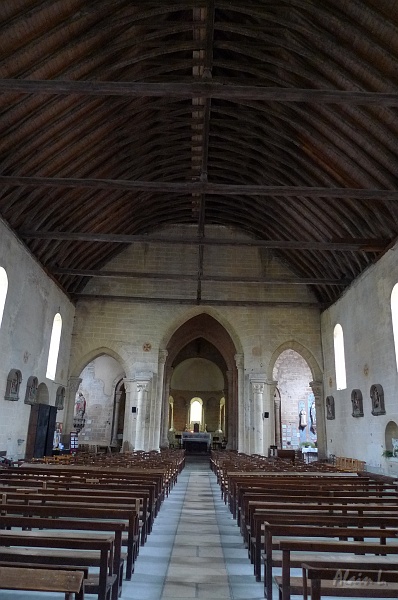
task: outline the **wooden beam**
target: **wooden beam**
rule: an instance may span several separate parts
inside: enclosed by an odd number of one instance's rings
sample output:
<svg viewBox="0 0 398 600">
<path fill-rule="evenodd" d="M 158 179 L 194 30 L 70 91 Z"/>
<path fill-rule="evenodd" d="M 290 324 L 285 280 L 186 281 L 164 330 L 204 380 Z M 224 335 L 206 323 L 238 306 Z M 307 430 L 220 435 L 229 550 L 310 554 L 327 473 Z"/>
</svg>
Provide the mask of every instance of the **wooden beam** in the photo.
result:
<svg viewBox="0 0 398 600">
<path fill-rule="evenodd" d="M 52 268 L 52 273 L 56 273 L 60 275 L 69 275 L 85 277 L 114 278 L 165 280 L 190 281 L 197 281 L 198 274 L 162 273 L 99 270 L 87 269 Z M 279 278 L 265 277 L 211 276 L 202 275 L 200 280 L 211 282 L 229 282 L 251 284 L 260 284 L 284 285 L 288 284 L 293 285 L 320 285 L 345 286 L 349 285 L 353 281 L 347 278 L 342 279 L 322 278 Z"/>
<path fill-rule="evenodd" d="M 197 298 L 181 298 L 147 297 L 126 296 L 76 293 L 72 295 L 78 300 L 91 301 L 105 300 L 111 301 L 150 304 L 152 303 L 159 304 L 197 305 Z M 327 306 L 320 303 L 310 301 L 306 302 L 301 301 L 297 302 L 282 301 L 280 302 L 272 300 L 266 301 L 246 301 L 248 300 L 239 301 L 202 299 L 200 305 L 221 306 L 227 306 L 260 307 L 267 306 L 297 308 L 310 307 L 322 310 Z"/>
<path fill-rule="evenodd" d="M 358 239 L 320 242 L 299 240 L 295 241 L 275 240 L 261 240 L 257 239 L 245 240 L 191 237 L 187 238 L 171 237 L 160 237 L 144 235 L 113 234 L 73 232 L 43 231 L 17 230 L 16 234 L 22 239 L 42 239 L 58 241 L 66 241 L 110 243 L 124 244 L 141 243 L 165 245 L 194 245 L 244 247 L 257 247 L 269 249 L 294 250 L 328 251 L 377 252 L 383 251 L 390 240 L 374 239 Z"/>
<path fill-rule="evenodd" d="M 243 85 L 211 81 L 161 82 L 157 83 L 137 82 L 123 82 L 119 81 L 111 82 L 85 81 L 12 79 L 1 79 L 0 84 L 0 93 L 13 92 L 28 94 L 35 94 L 107 96 L 154 97 L 187 98 L 202 97 L 230 100 L 255 100 L 272 102 L 276 101 L 285 102 L 307 102 L 312 104 L 323 103 L 364 105 L 371 104 L 390 106 L 398 106 L 398 92 L 378 92 L 307 89 Z"/>
<path fill-rule="evenodd" d="M 143 191 L 148 192 L 188 194 L 233 195 L 267 196 L 280 197 L 299 197 L 338 198 L 362 200 L 398 200 L 398 190 L 378 189 L 334 188 L 329 188 L 298 186 L 272 186 L 260 184 L 227 184 L 211 183 L 206 181 L 178 182 L 156 182 L 137 180 L 82 179 L 70 178 L 57 178 L 10 176 L 0 176 L 0 185 L 15 186 L 65 188 L 120 189 L 128 191 Z"/>
</svg>

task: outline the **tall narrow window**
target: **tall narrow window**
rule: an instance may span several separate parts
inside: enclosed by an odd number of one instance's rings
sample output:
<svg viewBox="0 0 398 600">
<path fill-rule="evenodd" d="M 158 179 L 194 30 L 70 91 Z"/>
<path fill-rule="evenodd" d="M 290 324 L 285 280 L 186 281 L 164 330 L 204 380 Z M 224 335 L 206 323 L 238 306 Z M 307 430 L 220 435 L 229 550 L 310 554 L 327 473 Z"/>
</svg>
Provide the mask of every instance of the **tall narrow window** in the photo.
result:
<svg viewBox="0 0 398 600">
<path fill-rule="evenodd" d="M 58 358 L 61 335 L 62 327 L 62 319 L 61 314 L 57 313 L 54 318 L 51 337 L 49 351 L 47 368 L 46 377 L 53 380 L 55 379 L 57 363 Z"/>
<path fill-rule="evenodd" d="M 336 386 L 338 390 L 346 389 L 346 369 L 345 362 L 344 341 L 344 337 L 343 330 L 340 324 L 337 324 L 334 329 L 334 350 L 335 362 L 336 382 Z"/>
<path fill-rule="evenodd" d="M 6 272 L 4 268 L 0 266 L 0 327 L 2 321 L 4 310 L 6 298 L 8 287 L 8 280 Z"/>
<path fill-rule="evenodd" d="M 392 318 L 393 334 L 397 369 L 398 371 L 398 284 L 396 284 L 393 289 L 391 295 L 391 312 Z"/>
<path fill-rule="evenodd" d="M 191 400 L 190 413 L 190 422 L 192 423 L 196 422 L 200 424 L 202 420 L 202 400 L 198 398 L 194 398 Z"/>
</svg>

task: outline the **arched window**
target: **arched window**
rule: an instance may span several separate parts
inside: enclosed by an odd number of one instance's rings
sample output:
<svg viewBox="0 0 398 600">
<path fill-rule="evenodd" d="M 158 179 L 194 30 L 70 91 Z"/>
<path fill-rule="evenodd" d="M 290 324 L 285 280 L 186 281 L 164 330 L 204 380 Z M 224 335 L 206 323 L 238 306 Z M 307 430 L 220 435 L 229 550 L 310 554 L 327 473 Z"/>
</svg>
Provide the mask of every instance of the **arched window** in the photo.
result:
<svg viewBox="0 0 398 600">
<path fill-rule="evenodd" d="M 7 274 L 4 268 L 0 266 L 0 327 L 2 321 L 4 310 L 6 298 L 8 287 L 8 279 Z"/>
<path fill-rule="evenodd" d="M 398 284 L 396 284 L 393 289 L 391 295 L 391 309 L 393 332 L 394 342 L 396 362 L 398 371 Z"/>
<path fill-rule="evenodd" d="M 200 427 L 202 421 L 202 407 L 203 403 L 201 399 L 199 398 L 194 398 L 191 400 L 190 409 L 190 424 L 198 423 Z"/>
<path fill-rule="evenodd" d="M 46 377 L 53 380 L 55 379 L 57 363 L 58 358 L 61 335 L 62 327 L 62 317 L 58 312 L 54 317 L 49 351 L 47 368 Z"/>
<path fill-rule="evenodd" d="M 342 390 L 347 388 L 346 380 L 346 368 L 345 363 L 344 340 L 344 336 L 342 326 L 339 324 L 337 324 L 334 329 L 334 352 L 335 362 L 336 384 L 337 390 Z"/>
</svg>

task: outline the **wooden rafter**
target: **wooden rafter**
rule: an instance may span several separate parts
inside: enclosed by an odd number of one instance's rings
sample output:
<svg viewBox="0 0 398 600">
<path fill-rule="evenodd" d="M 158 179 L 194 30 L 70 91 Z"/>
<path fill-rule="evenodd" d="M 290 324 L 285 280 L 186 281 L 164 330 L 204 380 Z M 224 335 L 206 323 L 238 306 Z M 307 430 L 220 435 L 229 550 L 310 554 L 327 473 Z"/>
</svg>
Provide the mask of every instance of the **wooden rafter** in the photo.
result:
<svg viewBox="0 0 398 600">
<path fill-rule="evenodd" d="M 176 182 L 108 179 L 31 177 L 19 176 L 0 176 L 0 185 L 38 187 L 71 188 L 108 189 L 132 191 L 138 191 L 181 194 L 190 193 L 228 196 L 235 195 L 293 197 L 342 198 L 360 200 L 398 200 L 398 190 L 345 188 L 297 186 L 271 186 L 263 184 L 222 184 L 203 181 L 191 182 Z"/>
<path fill-rule="evenodd" d="M 104 96 L 159 97 L 186 98 L 205 97 L 217 99 L 238 100 L 253 100 L 273 102 L 308 102 L 314 104 L 321 103 L 365 105 L 370 104 L 389 106 L 398 106 L 398 92 L 375 92 L 288 88 L 282 88 L 258 85 L 254 86 L 239 84 L 222 83 L 215 80 L 211 82 L 201 81 L 147 83 L 137 82 L 118 82 L 44 80 L 2 79 L 0 83 L 0 93 L 17 92 L 27 94 L 36 94 Z"/>
<path fill-rule="evenodd" d="M 188 238 L 172 237 L 160 237 L 144 235 L 110 234 L 73 232 L 19 230 L 18 235 L 23 239 L 68 240 L 82 242 L 94 242 L 119 244 L 150 243 L 164 245 L 196 245 L 200 244 L 208 246 L 255 247 L 272 249 L 295 250 L 326 251 L 379 252 L 386 247 L 386 241 L 378 239 L 363 239 L 322 242 L 299 240 L 295 241 L 289 240 L 245 240 L 192 237 Z"/>
</svg>

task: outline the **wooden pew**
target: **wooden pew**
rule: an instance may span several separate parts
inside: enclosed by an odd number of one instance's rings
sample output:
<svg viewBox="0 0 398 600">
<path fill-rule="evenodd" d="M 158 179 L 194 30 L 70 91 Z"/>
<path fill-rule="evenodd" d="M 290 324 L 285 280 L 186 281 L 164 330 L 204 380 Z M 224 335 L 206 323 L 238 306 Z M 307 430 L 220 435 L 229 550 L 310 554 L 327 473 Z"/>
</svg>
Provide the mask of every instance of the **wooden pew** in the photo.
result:
<svg viewBox="0 0 398 600">
<path fill-rule="evenodd" d="M 51 532 L 23 531 L 19 532 L 9 531 L 0 531 L 0 561 L 5 562 L 36 562 L 54 564 L 80 566 L 99 566 L 98 589 L 93 593 L 98 593 L 98 600 L 109 600 L 114 597 L 113 592 L 118 580 L 117 574 L 113 574 L 113 562 L 114 540 L 113 536 L 96 534 L 89 534 L 85 533 L 83 538 L 80 534 L 65 532 Z"/>
<path fill-rule="evenodd" d="M 394 564 L 382 565 L 375 563 L 368 565 L 364 568 L 360 568 L 352 562 L 337 563 L 331 568 L 320 567 L 315 564 L 302 564 L 303 575 L 302 579 L 303 589 L 303 599 L 307 600 L 309 588 L 311 593 L 311 600 L 320 600 L 322 596 L 345 596 L 365 598 L 398 598 L 398 562 Z"/>
<path fill-rule="evenodd" d="M 359 504 L 364 505 L 372 504 L 387 505 L 394 507 L 398 505 L 398 495 L 386 496 L 368 496 L 367 494 L 353 495 L 346 496 L 343 491 L 340 495 L 336 491 L 331 495 L 327 495 L 323 492 L 318 494 L 314 489 L 311 493 L 300 495 L 294 495 L 286 494 L 278 498 L 279 504 L 286 504 L 325 505 L 332 506 L 335 504 L 346 505 L 348 510 L 350 506 Z M 267 507 L 271 503 L 275 503 L 277 498 L 273 495 L 261 494 L 252 494 L 248 493 L 244 495 L 242 503 L 241 520 L 240 525 L 241 533 L 247 544 L 250 536 L 251 526 L 251 517 L 254 511 Z"/>
<path fill-rule="evenodd" d="M 65 593 L 65 600 L 71 599 L 74 593 L 76 600 L 84 600 L 84 592 L 83 581 L 84 573 L 81 571 L 75 571 L 48 569 L 41 568 L 39 569 L 19 567 L 0 566 L 0 589 L 9 590 L 47 592 L 60 592 Z"/>
<path fill-rule="evenodd" d="M 147 487 L 141 488 L 134 487 L 112 488 L 102 487 L 96 483 L 91 484 L 87 482 L 66 484 L 62 483 L 55 483 L 47 480 L 43 481 L 33 480 L 19 482 L 14 480 L 10 486 L 0 486 L 0 497 L 5 501 L 19 500 L 23 502 L 31 501 L 32 502 L 41 500 L 55 503 L 58 499 L 64 503 L 78 503 L 80 499 L 94 504 L 103 503 L 110 505 L 131 504 L 134 509 L 134 503 L 140 517 L 141 527 L 140 544 L 144 545 L 153 523 L 154 515 L 151 499 L 153 496 Z"/>
<path fill-rule="evenodd" d="M 46 517 L 18 516 L 0 516 L 0 529 L 13 530 L 20 528 L 24 531 L 39 530 L 45 530 L 50 532 L 56 530 L 66 531 L 69 533 L 79 531 L 87 531 L 91 533 L 106 532 L 111 532 L 114 536 L 113 573 L 118 574 L 118 581 L 113 590 L 113 599 L 116 600 L 120 594 L 122 589 L 123 565 L 123 560 L 121 552 L 122 535 L 126 528 L 126 523 L 122 521 L 111 520 L 107 521 L 80 519 L 73 519 Z M 91 574 L 89 579 L 88 572 L 85 576 L 87 589 L 95 589 L 98 585 L 96 576 L 91 576 Z"/>
<path fill-rule="evenodd" d="M 394 545 L 390 544 L 382 546 L 381 545 L 368 542 L 351 542 L 341 541 L 337 542 L 325 541 L 311 541 L 286 539 L 279 542 L 279 546 L 282 552 L 282 576 L 276 576 L 274 579 L 280 590 L 281 594 L 281 600 L 290 600 L 291 594 L 291 552 L 311 553 L 315 555 L 315 560 L 319 560 L 319 553 L 350 554 L 352 555 L 367 554 L 377 555 L 385 557 L 379 561 L 388 563 L 390 559 L 398 554 L 398 544 Z M 300 577 L 301 583 L 301 589 L 299 580 L 294 580 L 295 587 L 292 593 L 296 593 L 300 587 L 302 594 L 302 580 Z M 309 563 L 312 561 L 307 558 L 301 562 Z M 348 559 L 352 562 L 353 555 Z M 373 556 L 372 562 L 376 562 Z"/>
<path fill-rule="evenodd" d="M 21 505 L 11 504 L 1 504 L 1 514 L 4 516 L 16 517 L 14 516 L 38 517 L 43 517 L 49 519 L 53 519 L 55 527 L 57 519 L 69 519 L 70 523 L 70 529 L 76 528 L 79 529 L 80 520 L 84 520 L 86 524 L 93 522 L 92 528 L 95 530 L 96 522 L 108 520 L 112 524 L 113 520 L 122 521 L 127 529 L 127 541 L 120 533 L 121 543 L 127 543 L 126 572 L 126 579 L 131 581 L 134 565 L 134 558 L 135 541 L 138 517 L 136 512 L 130 508 L 124 509 L 122 508 L 77 506 L 69 505 L 33 505 L 25 504 Z M 118 544 L 119 535 L 115 533 L 116 539 L 116 543 Z"/>
<path fill-rule="evenodd" d="M 268 598 L 272 598 L 272 567 L 276 564 L 274 548 L 280 544 L 284 537 L 292 537 L 299 538 L 306 541 L 310 538 L 316 538 L 315 542 L 325 538 L 337 538 L 340 540 L 346 540 L 350 538 L 356 542 L 362 543 L 365 537 L 370 539 L 374 538 L 379 540 L 380 547 L 384 549 L 387 540 L 390 539 L 396 540 L 398 529 L 394 528 L 382 528 L 378 526 L 374 527 L 359 528 L 354 526 L 344 527 L 339 524 L 331 525 L 311 525 L 279 524 L 271 523 L 265 525 L 265 545 L 264 562 L 265 566 L 264 585 L 264 595 Z M 291 557 L 291 566 L 298 566 L 316 556 L 306 557 Z M 362 555 L 359 560 L 363 563 L 365 560 Z M 328 561 L 328 557 L 324 557 L 324 562 Z M 336 554 L 333 559 L 336 560 Z"/>
<path fill-rule="evenodd" d="M 252 560 L 254 567 L 254 574 L 257 581 L 261 581 L 261 564 L 263 560 L 265 573 L 264 580 L 265 583 L 271 579 L 272 571 L 272 566 L 278 566 L 282 563 L 275 555 L 273 548 L 274 545 L 273 540 L 268 537 L 267 529 L 269 525 L 298 525 L 310 527 L 323 526 L 328 527 L 332 526 L 349 527 L 354 527 L 358 529 L 356 537 L 358 540 L 364 536 L 367 527 L 374 528 L 398 528 L 398 515 L 392 516 L 379 516 L 334 515 L 318 513 L 308 514 L 302 514 L 296 513 L 290 514 L 286 514 L 282 511 L 278 511 L 274 513 L 269 512 L 265 515 L 261 513 L 254 513 L 253 517 L 254 523 L 254 530 L 255 540 L 253 544 Z M 268 547 L 272 553 L 268 555 Z M 340 538 L 344 539 L 343 534 Z"/>
</svg>

